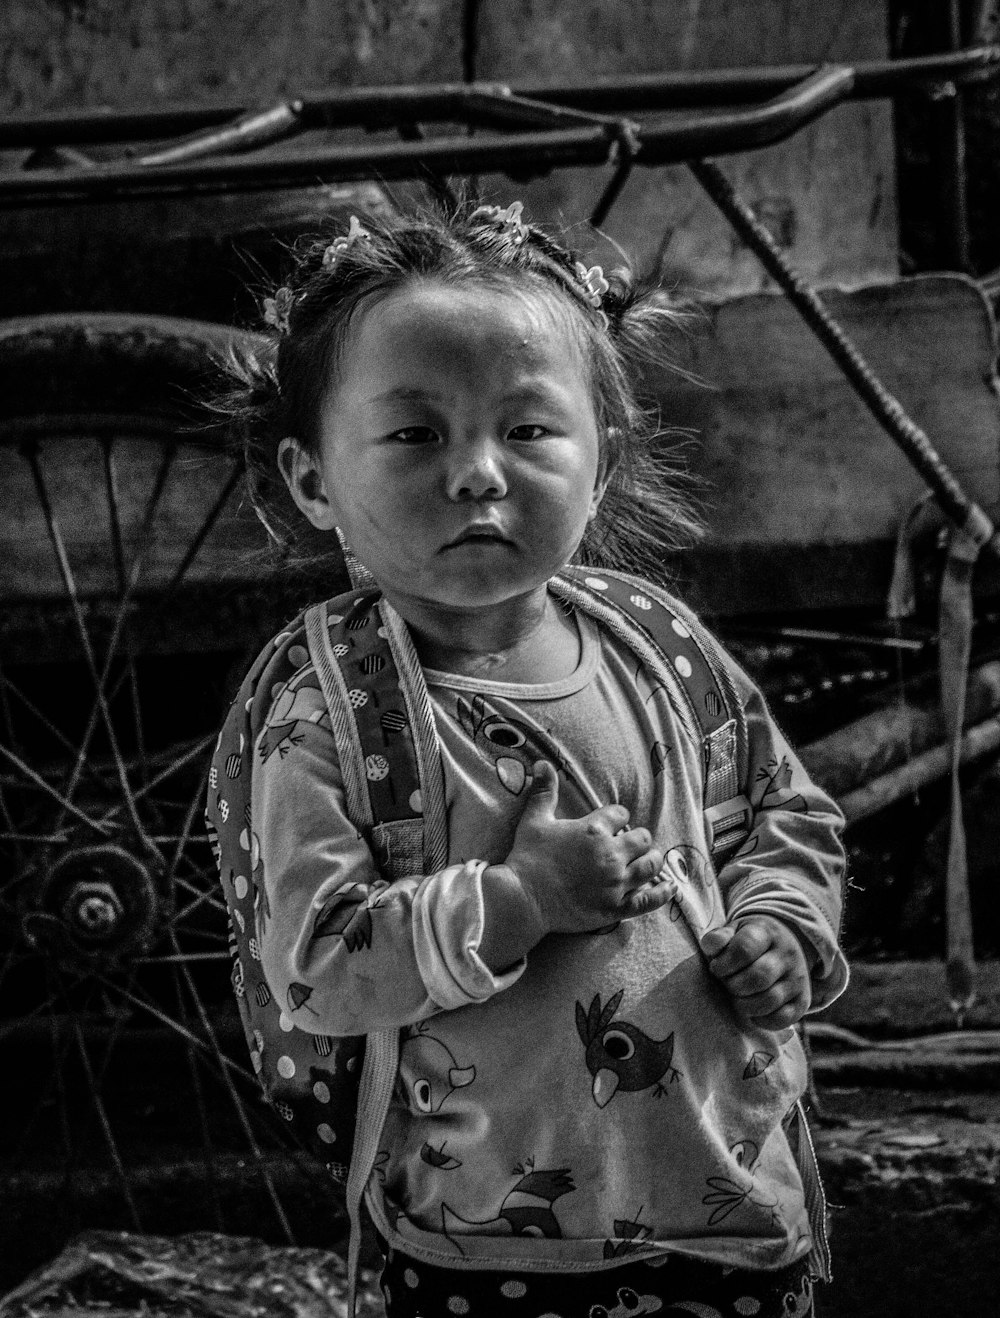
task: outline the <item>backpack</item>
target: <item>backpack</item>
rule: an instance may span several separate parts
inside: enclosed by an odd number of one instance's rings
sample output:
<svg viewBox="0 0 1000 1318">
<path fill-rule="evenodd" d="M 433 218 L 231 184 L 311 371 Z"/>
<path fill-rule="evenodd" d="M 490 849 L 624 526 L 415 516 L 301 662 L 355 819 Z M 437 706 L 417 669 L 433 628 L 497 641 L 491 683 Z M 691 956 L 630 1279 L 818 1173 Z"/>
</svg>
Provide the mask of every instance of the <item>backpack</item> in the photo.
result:
<svg viewBox="0 0 1000 1318">
<path fill-rule="evenodd" d="M 295 740 L 294 699 L 297 682 L 319 682 L 326 698 L 343 779 L 348 816 L 370 844 L 381 872 L 390 880 L 443 867 L 447 854 L 439 760 L 427 692 L 411 645 L 395 633 L 377 589 L 363 587 L 306 610 L 263 649 L 244 679 L 221 730 L 210 769 L 206 818 L 229 914 L 232 981 L 253 1067 L 266 1098 L 305 1148 L 319 1158 L 336 1182 L 345 1184 L 351 1162 L 366 1037 L 335 1038 L 303 1032 L 292 1023 L 306 986 L 289 985 L 289 1002 L 276 1001 L 261 972 L 258 940 L 259 920 L 270 915 L 250 808 L 251 758 L 276 753 Z M 751 831 L 752 809 L 742 790 L 746 769 L 746 724 L 738 696 L 710 638 L 692 614 L 663 591 L 624 574 L 603 569 L 567 568 L 552 584 L 554 590 L 621 636 L 641 659 L 672 668 L 687 708 L 677 711 L 703 746 L 705 832 L 717 862 L 737 848 Z"/>
</svg>

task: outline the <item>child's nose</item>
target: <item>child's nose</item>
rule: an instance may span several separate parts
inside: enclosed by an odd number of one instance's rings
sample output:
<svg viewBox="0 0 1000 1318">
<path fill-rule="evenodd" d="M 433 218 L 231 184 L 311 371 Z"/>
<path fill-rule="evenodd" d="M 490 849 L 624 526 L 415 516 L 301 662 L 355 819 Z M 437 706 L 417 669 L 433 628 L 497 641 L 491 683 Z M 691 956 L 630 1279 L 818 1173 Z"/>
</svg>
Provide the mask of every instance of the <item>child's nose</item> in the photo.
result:
<svg viewBox="0 0 1000 1318">
<path fill-rule="evenodd" d="M 472 499 L 492 499 L 504 497 L 507 487 L 500 456 L 492 442 L 484 441 L 457 446 L 449 455 L 449 462 L 446 480 L 448 497 L 453 500 Z"/>
</svg>

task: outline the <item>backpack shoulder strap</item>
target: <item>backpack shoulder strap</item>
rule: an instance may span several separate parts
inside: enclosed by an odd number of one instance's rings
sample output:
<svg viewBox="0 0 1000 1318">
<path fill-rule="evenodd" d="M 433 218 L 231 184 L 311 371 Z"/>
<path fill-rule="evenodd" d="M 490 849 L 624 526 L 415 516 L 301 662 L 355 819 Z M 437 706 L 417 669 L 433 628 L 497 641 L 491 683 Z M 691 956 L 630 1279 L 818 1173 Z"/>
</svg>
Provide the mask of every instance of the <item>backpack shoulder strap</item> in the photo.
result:
<svg viewBox="0 0 1000 1318">
<path fill-rule="evenodd" d="M 619 621 L 619 630 L 627 639 L 637 633 L 653 645 L 662 662 L 672 671 L 685 698 L 689 715 L 700 733 L 703 758 L 703 799 L 705 822 L 713 859 L 722 859 L 747 838 L 752 826 L 753 809 L 744 791 L 746 752 L 746 720 L 740 699 L 708 633 L 692 613 L 661 588 L 649 585 L 624 573 L 603 569 L 568 567 L 560 576 L 573 585 L 575 598 L 588 599 Z"/>
<path fill-rule="evenodd" d="M 386 876 L 393 878 L 420 871 L 423 864 L 423 808 L 418 757 L 408 705 L 387 630 L 381 619 L 378 591 L 369 591 L 312 607 L 305 616 L 309 647 L 330 716 L 343 778 L 348 815 L 365 836 Z"/>
</svg>

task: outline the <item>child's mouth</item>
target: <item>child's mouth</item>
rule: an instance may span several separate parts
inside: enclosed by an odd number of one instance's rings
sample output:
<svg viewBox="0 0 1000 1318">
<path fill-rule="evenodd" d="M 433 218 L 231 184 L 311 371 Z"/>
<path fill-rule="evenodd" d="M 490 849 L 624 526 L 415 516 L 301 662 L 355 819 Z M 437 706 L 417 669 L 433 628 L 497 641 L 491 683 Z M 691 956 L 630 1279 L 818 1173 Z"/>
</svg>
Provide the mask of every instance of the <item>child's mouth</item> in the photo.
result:
<svg viewBox="0 0 1000 1318">
<path fill-rule="evenodd" d="M 512 542 L 501 534 L 495 527 L 485 526 L 481 527 L 470 527 L 461 532 L 457 537 L 443 546 L 444 549 L 451 549 L 466 545 L 482 545 L 487 544 L 508 545 Z"/>
</svg>

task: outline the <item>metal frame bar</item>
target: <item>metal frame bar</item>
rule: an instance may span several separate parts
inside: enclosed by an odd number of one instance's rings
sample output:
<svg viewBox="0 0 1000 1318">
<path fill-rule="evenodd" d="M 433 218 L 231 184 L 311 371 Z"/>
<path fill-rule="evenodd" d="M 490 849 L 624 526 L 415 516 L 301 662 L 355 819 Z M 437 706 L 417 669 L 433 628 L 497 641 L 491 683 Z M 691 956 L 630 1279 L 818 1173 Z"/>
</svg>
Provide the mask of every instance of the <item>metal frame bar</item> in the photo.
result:
<svg viewBox="0 0 1000 1318">
<path fill-rule="evenodd" d="M 386 127 L 412 120 L 446 121 L 465 118 L 465 109 L 481 98 L 511 95 L 552 105 L 599 113 L 643 112 L 753 103 L 773 98 L 818 71 L 815 63 L 780 66 L 645 74 L 616 78 L 595 78 L 586 84 L 504 85 L 483 82 L 422 85 L 402 85 L 304 93 L 286 103 L 305 119 L 304 127 Z M 243 103 L 196 107 L 176 106 L 140 111 L 84 110 L 0 117 L 0 149 L 147 141 L 218 127 L 254 113 L 252 106 Z M 1000 47 L 984 45 L 944 54 L 904 60 L 859 62 L 855 66 L 854 99 L 878 99 L 932 87 L 947 81 L 965 84 L 996 76 L 1000 62 Z"/>
<path fill-rule="evenodd" d="M 0 175 L 0 206 L 24 206 L 313 186 L 338 180 L 512 171 L 522 177 L 562 167 L 600 164 L 657 166 L 756 149 L 778 142 L 846 99 L 878 98 L 940 85 L 980 81 L 1000 73 L 1000 47 L 985 46 L 912 60 L 825 66 L 806 65 L 639 76 L 581 86 L 519 87 L 482 83 L 356 89 L 307 95 L 252 114 L 243 106 L 130 113 L 86 113 L 0 119 L 0 148 L 62 148 L 63 168 L 29 168 Z M 104 163 L 81 162 L 80 144 L 140 142 L 178 132 L 190 135 L 148 152 Z M 329 143 L 330 129 L 398 129 L 423 123 L 450 128 L 407 140 Z M 311 133 L 313 141 L 282 153 L 260 151 Z M 659 113 L 637 122 L 630 115 Z"/>
</svg>

